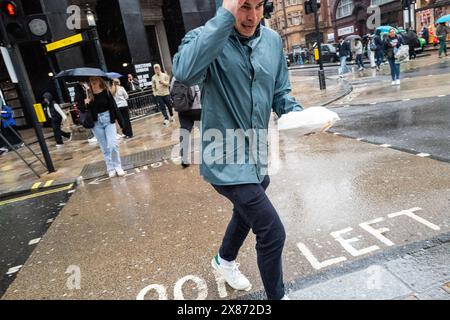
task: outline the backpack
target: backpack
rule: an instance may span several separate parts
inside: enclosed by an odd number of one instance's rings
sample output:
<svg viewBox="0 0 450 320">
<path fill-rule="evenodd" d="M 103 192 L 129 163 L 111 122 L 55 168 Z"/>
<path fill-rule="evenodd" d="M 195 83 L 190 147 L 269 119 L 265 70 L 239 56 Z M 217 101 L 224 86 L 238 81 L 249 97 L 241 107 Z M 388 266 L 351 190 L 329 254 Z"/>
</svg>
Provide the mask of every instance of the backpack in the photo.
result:
<svg viewBox="0 0 450 320">
<path fill-rule="evenodd" d="M 192 109 L 195 98 L 195 96 L 193 96 L 190 88 L 179 81 L 175 80 L 172 87 L 171 92 L 171 97 L 173 101 L 173 108 L 178 112 L 184 112 L 188 111 Z"/>
</svg>

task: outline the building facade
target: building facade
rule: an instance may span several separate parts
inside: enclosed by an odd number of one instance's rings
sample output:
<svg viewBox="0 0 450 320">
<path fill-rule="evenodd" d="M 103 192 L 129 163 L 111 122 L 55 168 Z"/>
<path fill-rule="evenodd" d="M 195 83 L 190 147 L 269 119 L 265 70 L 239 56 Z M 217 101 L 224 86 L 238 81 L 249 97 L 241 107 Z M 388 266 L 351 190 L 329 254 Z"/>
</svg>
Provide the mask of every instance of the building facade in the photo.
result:
<svg viewBox="0 0 450 320">
<path fill-rule="evenodd" d="M 433 30 L 435 26 L 434 25 L 435 21 L 442 16 L 450 14 L 450 0 L 417 0 L 416 5 L 416 30 L 420 31 L 424 26 L 425 26 Z"/>
<path fill-rule="evenodd" d="M 380 20 L 381 25 L 389 25 L 395 27 L 404 27 L 404 14 L 400 0 L 330 0 L 332 19 L 336 37 L 345 36 L 356 34 L 361 36 L 373 32 L 372 25 L 367 24 L 373 12 L 367 9 L 372 6 L 379 6 L 380 12 L 381 13 Z"/>
<path fill-rule="evenodd" d="M 314 18 L 314 14 L 306 15 L 304 11 L 304 0 L 274 0 L 275 10 L 270 20 L 270 27 L 279 33 L 283 40 L 286 53 L 291 53 L 298 48 L 312 47 L 317 38 Z M 334 42 L 333 35 L 333 31 L 329 7 L 329 0 L 322 0 L 319 18 L 320 30 L 320 37 L 323 42 Z"/>
</svg>

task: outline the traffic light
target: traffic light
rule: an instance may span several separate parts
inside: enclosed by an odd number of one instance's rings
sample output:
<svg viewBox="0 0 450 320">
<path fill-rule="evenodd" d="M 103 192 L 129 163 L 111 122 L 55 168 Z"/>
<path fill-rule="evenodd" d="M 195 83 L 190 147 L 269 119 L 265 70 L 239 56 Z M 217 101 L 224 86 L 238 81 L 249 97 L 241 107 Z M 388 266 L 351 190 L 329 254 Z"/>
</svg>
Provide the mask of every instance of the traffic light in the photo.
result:
<svg viewBox="0 0 450 320">
<path fill-rule="evenodd" d="M 411 0 L 402 0 L 402 9 L 405 10 L 409 10 L 410 7 L 412 3 L 416 3 L 416 1 L 412 2 Z"/>
<path fill-rule="evenodd" d="M 1 0 L 1 9 L 2 21 L 6 30 L 8 37 L 10 43 L 13 44 L 23 42 L 29 40 L 29 34 L 26 25 L 22 8 L 20 2 L 16 1 L 6 0 Z"/>
<path fill-rule="evenodd" d="M 313 13 L 318 12 L 321 6 L 320 1 L 321 0 L 305 0 L 304 5 L 305 14 L 307 15 Z"/>
<path fill-rule="evenodd" d="M 312 5 L 311 0 L 305 0 L 304 5 L 304 10 L 306 15 L 313 13 L 312 9 Z"/>
</svg>

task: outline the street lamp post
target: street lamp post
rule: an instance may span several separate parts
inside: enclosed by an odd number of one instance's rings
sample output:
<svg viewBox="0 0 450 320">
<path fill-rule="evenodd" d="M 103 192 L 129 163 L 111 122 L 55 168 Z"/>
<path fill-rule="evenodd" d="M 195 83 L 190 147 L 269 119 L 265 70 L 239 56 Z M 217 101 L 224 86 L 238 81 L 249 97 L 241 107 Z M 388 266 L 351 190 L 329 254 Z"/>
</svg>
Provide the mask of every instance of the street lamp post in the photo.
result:
<svg viewBox="0 0 450 320">
<path fill-rule="evenodd" d="M 96 22 L 95 16 L 92 10 L 90 9 L 89 4 L 86 4 L 86 15 L 88 26 L 89 26 L 93 36 L 93 40 L 96 48 L 97 54 L 99 59 L 100 67 L 104 72 L 107 72 L 106 60 L 105 59 L 101 45 L 99 39 Z"/>
</svg>

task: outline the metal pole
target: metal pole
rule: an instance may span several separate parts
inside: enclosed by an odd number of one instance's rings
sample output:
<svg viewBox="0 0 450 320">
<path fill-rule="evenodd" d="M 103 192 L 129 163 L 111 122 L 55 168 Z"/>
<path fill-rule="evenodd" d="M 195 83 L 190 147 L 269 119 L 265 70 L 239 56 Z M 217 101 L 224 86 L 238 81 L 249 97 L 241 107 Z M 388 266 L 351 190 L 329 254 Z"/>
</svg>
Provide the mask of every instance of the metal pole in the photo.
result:
<svg viewBox="0 0 450 320">
<path fill-rule="evenodd" d="M 411 7 L 411 3 L 409 1 L 408 3 L 408 22 L 409 20 L 408 26 L 408 30 L 411 29 L 412 25 Z"/>
<path fill-rule="evenodd" d="M 91 30 L 93 35 L 93 39 L 99 59 L 100 67 L 104 72 L 108 72 L 106 62 L 101 45 L 99 39 L 99 37 L 98 32 L 96 27 L 93 27 Z"/>
<path fill-rule="evenodd" d="M 320 90 L 325 90 L 326 88 L 326 82 L 323 64 L 322 59 L 321 46 L 322 40 L 320 36 L 320 32 L 319 17 L 317 5 L 317 0 L 313 0 L 313 8 L 315 21 L 315 25 L 317 36 L 317 43 L 319 55 L 319 61 L 318 59 L 319 65 L 319 70 L 318 75 L 319 73 Z"/>
<path fill-rule="evenodd" d="M 62 103 L 64 102 L 64 100 L 60 84 L 58 80 L 54 78 L 54 82 L 56 89 L 59 101 L 57 102 Z M 56 70 L 52 60 L 50 56 L 47 53 L 47 58 L 51 71 L 54 74 L 52 75 L 56 75 Z"/>
<path fill-rule="evenodd" d="M 6 47 L 11 57 L 11 60 L 17 75 L 18 81 L 18 86 L 24 100 L 25 107 L 31 118 L 32 126 L 33 126 L 47 166 L 47 170 L 51 173 L 56 171 L 53 164 L 50 154 L 48 150 L 42 130 L 41 125 L 38 123 L 36 114 L 33 108 L 35 100 L 34 94 L 29 80 L 28 75 L 21 56 L 20 50 L 17 44 L 11 45 L 3 20 L 0 14 L 0 30 Z"/>
<path fill-rule="evenodd" d="M 287 50 L 286 54 L 289 54 L 289 41 L 287 31 L 288 27 L 288 23 L 286 7 L 285 2 L 286 1 L 282 0 L 282 4 L 284 17 L 285 22 L 284 25 L 284 33 Z"/>
</svg>

